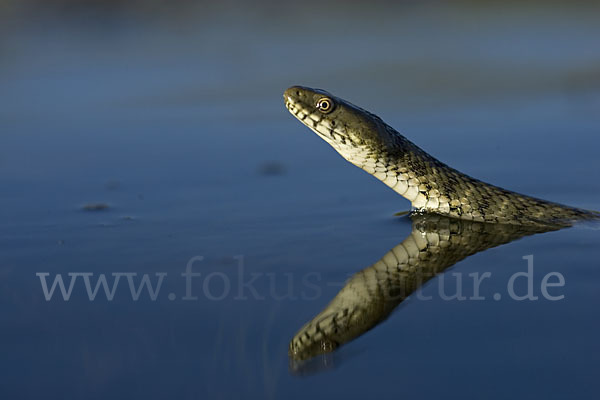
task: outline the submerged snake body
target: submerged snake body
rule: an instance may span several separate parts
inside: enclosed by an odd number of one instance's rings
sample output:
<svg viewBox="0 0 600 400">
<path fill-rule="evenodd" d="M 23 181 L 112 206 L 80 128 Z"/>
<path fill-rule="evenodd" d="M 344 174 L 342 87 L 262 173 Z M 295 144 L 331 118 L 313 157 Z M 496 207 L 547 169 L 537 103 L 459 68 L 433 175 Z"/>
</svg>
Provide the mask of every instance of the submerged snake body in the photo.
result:
<svg viewBox="0 0 600 400">
<path fill-rule="evenodd" d="M 348 161 L 376 177 L 411 202 L 415 209 L 466 220 L 521 225 L 557 225 L 568 226 L 575 220 L 599 218 L 599 213 L 566 206 L 519 194 L 481 181 L 459 172 L 426 153 L 376 116 L 352 104 L 321 90 L 295 86 L 286 90 L 284 96 L 286 107 L 292 114 L 328 143 Z"/>
</svg>

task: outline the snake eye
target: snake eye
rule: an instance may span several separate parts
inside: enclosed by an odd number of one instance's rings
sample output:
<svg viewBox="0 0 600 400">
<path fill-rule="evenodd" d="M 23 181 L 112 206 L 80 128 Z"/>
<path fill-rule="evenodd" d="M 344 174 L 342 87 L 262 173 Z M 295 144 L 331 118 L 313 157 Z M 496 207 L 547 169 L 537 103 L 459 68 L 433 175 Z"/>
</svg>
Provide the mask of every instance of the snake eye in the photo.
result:
<svg viewBox="0 0 600 400">
<path fill-rule="evenodd" d="M 326 97 L 319 99 L 316 105 L 317 109 L 321 112 L 325 114 L 326 114 L 332 111 L 334 107 L 333 102 L 332 100 Z"/>
</svg>

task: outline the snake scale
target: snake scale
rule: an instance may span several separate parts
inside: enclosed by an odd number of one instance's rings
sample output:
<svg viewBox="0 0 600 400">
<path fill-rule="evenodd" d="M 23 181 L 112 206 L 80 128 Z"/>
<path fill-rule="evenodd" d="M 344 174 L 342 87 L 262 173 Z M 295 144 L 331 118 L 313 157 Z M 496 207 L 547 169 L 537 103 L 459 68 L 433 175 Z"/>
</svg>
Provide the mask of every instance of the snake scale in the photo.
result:
<svg viewBox="0 0 600 400">
<path fill-rule="evenodd" d="M 575 220 L 600 218 L 599 213 L 562 205 L 520 194 L 477 180 L 450 167 L 425 152 L 375 115 L 323 90 L 299 86 L 292 86 L 284 92 L 285 105 L 293 115 L 333 147 L 340 155 L 353 164 L 371 174 L 411 202 L 414 209 L 466 220 L 522 225 L 557 224 L 568 226 Z"/>
<path fill-rule="evenodd" d="M 600 213 L 563 205 L 523 195 L 477 180 L 450 167 L 423 151 L 375 115 L 323 90 L 294 86 L 284 91 L 285 107 L 298 119 L 333 147 L 343 158 L 374 176 L 411 202 L 417 213 L 412 213 L 413 229 L 409 236 L 374 264 L 355 274 L 324 309 L 298 331 L 289 344 L 290 365 L 294 371 L 301 370 L 304 362 L 317 355 L 331 352 L 341 345 L 359 336 L 387 318 L 394 308 L 431 278 L 463 259 L 478 252 L 530 235 L 559 229 L 570 226 L 576 221 L 600 218 Z"/>
</svg>

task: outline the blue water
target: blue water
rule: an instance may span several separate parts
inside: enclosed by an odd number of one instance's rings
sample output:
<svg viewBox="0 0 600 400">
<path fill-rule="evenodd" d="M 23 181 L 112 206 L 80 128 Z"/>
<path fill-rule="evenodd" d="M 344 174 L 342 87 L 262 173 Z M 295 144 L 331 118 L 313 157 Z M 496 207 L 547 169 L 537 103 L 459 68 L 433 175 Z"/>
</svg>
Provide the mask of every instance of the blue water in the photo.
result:
<svg viewBox="0 0 600 400">
<path fill-rule="evenodd" d="M 299 376 L 288 368 L 287 344 L 296 331 L 331 300 L 350 276 L 378 260 L 412 231 L 409 218 L 393 216 L 411 205 L 375 179 L 341 159 L 334 150 L 290 116 L 283 105 L 282 90 L 294 84 L 321 87 L 374 112 L 433 155 L 464 172 L 512 190 L 579 207 L 599 209 L 600 88 L 597 9 L 513 4 L 500 8 L 428 3 L 400 7 L 342 8 L 333 4 L 316 18 L 303 8 L 262 6 L 137 12 L 129 7 L 105 12 L 47 13 L 8 7 L 4 14 L 0 64 L 0 390 L 1 398 L 319 398 L 323 397 L 516 398 L 587 398 L 598 396 L 600 365 L 598 303 L 600 230 L 588 225 L 529 237 L 475 255 L 458 263 L 450 272 L 492 272 L 493 276 L 482 288 L 485 301 L 445 301 L 438 296 L 435 281 L 423 288 L 430 301 L 407 300 L 386 321 Z M 136 273 L 136 285 L 145 273 L 154 284 L 165 275 L 155 301 L 143 290 L 135 302 L 123 276 L 111 302 L 102 291 L 91 302 L 80 275 L 67 302 L 57 293 L 47 302 L 37 273 L 48 273 L 49 285 L 57 274 L 91 273 L 93 284 L 99 274 Z M 515 272 L 526 271 L 525 255 L 534 254 L 534 287 L 539 297 L 542 278 L 552 271 L 564 275 L 565 286 L 551 291 L 565 296 L 561 301 L 492 300 Z M 204 257 L 193 264 L 192 298 L 186 300 L 185 266 L 195 256 Z M 104 211 L 83 211 L 83 205 L 107 204 Z"/>
</svg>

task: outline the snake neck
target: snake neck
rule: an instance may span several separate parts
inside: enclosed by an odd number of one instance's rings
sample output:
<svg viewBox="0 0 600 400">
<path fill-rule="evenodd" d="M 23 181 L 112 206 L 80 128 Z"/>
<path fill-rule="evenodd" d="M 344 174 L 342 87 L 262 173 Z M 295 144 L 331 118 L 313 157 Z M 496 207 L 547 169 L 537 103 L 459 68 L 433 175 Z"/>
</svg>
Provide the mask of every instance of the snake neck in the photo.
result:
<svg viewBox="0 0 600 400">
<path fill-rule="evenodd" d="M 411 202 L 413 208 L 419 211 L 436 213 L 466 220 L 523 225 L 570 225 L 574 220 L 599 218 L 597 213 L 558 204 L 513 192 L 475 179 L 452 168 L 428 154 L 386 124 L 385 129 L 392 131 L 391 138 L 385 145 L 366 153 L 354 153 L 346 151 L 343 155 L 351 162 L 383 182 L 387 186 Z"/>
</svg>

